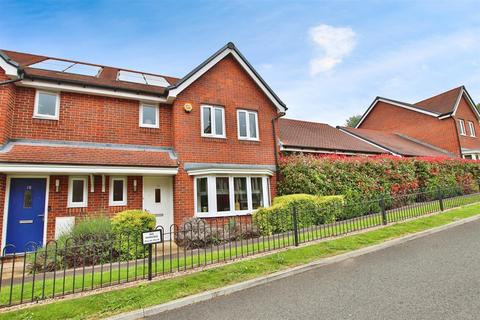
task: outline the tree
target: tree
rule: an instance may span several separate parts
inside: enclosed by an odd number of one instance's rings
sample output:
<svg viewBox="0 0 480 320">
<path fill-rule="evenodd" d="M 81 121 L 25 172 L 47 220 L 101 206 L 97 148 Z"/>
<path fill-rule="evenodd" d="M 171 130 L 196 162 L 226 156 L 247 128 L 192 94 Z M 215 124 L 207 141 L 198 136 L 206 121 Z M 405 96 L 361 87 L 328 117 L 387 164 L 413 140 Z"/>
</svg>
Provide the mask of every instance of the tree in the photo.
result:
<svg viewBox="0 0 480 320">
<path fill-rule="evenodd" d="M 480 104 L 479 102 L 476 106 L 477 110 L 480 111 Z"/>
<path fill-rule="evenodd" d="M 346 120 L 345 126 L 346 125 L 348 127 L 356 127 L 360 120 L 362 116 L 363 115 L 354 115 L 350 117 Z"/>
</svg>

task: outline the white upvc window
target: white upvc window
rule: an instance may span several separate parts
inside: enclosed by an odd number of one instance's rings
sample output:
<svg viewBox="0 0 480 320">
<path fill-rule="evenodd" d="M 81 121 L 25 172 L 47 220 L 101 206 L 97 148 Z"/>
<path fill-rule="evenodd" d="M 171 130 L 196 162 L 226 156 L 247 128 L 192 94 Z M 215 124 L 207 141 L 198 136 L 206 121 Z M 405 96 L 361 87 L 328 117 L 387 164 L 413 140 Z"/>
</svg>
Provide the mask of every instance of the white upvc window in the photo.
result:
<svg viewBox="0 0 480 320">
<path fill-rule="evenodd" d="M 241 215 L 251 214 L 255 210 L 259 208 L 268 206 L 270 197 L 268 177 L 260 176 L 214 175 L 210 176 L 195 177 L 195 215 L 201 217 L 211 217 Z"/>
<path fill-rule="evenodd" d="M 239 140 L 252 140 L 257 141 L 259 140 L 258 119 L 258 113 L 254 111 L 244 110 L 237 110 L 238 135 Z"/>
<path fill-rule="evenodd" d="M 88 207 L 88 177 L 82 176 L 80 177 L 69 177 L 68 192 L 68 207 L 73 208 Z"/>
<path fill-rule="evenodd" d="M 109 205 L 112 206 L 123 206 L 127 205 L 127 178 L 125 177 L 110 177 L 109 192 Z"/>
<path fill-rule="evenodd" d="M 466 135 L 466 131 L 465 124 L 464 120 L 460 119 L 458 120 L 459 122 L 460 134 L 462 135 Z"/>
<path fill-rule="evenodd" d="M 37 90 L 35 95 L 34 112 L 33 117 L 36 118 L 54 120 L 58 120 L 59 118 L 60 101 L 60 97 L 59 93 L 55 92 Z"/>
<path fill-rule="evenodd" d="M 201 105 L 201 135 L 205 137 L 226 138 L 225 127 L 225 112 L 223 107 L 207 105 Z"/>
<path fill-rule="evenodd" d="M 159 128 L 159 106 L 157 105 L 144 103 L 140 103 L 139 110 L 139 123 L 140 127 L 153 128 Z"/>
<path fill-rule="evenodd" d="M 471 138 L 472 137 L 476 137 L 476 134 L 474 124 L 472 121 L 468 121 L 468 125 L 470 133 Z"/>
</svg>

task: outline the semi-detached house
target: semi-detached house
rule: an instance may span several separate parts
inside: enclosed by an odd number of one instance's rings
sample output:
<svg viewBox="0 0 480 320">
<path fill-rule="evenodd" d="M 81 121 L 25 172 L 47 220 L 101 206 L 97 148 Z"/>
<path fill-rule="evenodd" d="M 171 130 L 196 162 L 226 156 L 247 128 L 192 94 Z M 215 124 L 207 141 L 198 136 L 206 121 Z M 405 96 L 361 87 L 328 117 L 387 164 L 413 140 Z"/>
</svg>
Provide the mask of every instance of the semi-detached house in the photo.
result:
<svg viewBox="0 0 480 320">
<path fill-rule="evenodd" d="M 167 226 L 193 216 L 209 218 L 248 214 L 259 207 L 268 205 L 275 193 L 276 141 L 278 119 L 287 108 L 235 46 L 230 42 L 181 79 L 155 74 L 5 50 L 0 51 L 0 222 L 2 248 L 8 243 L 17 246 L 17 251 L 23 251 L 24 243 L 31 241 L 43 244 L 74 224 L 75 220 L 86 215 L 112 214 L 127 209 L 144 209 L 156 214 L 158 225 Z"/>
</svg>

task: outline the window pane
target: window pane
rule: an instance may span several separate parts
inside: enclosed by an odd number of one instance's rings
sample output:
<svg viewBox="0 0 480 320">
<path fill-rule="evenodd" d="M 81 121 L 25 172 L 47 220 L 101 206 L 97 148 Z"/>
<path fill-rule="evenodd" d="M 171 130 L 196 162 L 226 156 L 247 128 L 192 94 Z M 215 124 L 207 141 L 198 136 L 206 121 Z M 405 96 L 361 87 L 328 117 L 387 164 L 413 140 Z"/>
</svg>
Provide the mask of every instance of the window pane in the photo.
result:
<svg viewBox="0 0 480 320">
<path fill-rule="evenodd" d="M 30 189 L 25 190 L 24 195 L 23 208 L 32 208 L 32 191 L 30 186 Z"/>
<path fill-rule="evenodd" d="M 264 203 L 263 196 L 263 186 L 262 181 L 264 180 L 260 177 L 261 178 L 256 177 L 258 178 L 251 178 L 252 201 L 252 205 L 253 209 L 256 209 L 264 206 L 263 201 Z"/>
<path fill-rule="evenodd" d="M 211 122 L 211 109 L 209 108 L 205 108 L 205 107 L 201 110 L 203 110 L 203 133 L 207 134 L 211 134 L 212 133 Z"/>
<path fill-rule="evenodd" d="M 247 186 L 246 178 L 242 177 L 244 178 L 234 178 L 234 186 L 235 206 L 235 210 L 247 210 L 248 208 Z"/>
<path fill-rule="evenodd" d="M 255 113 L 249 113 L 249 122 L 250 138 L 257 138 L 257 134 L 256 115 Z"/>
<path fill-rule="evenodd" d="M 230 206 L 229 185 L 229 178 L 227 177 L 220 177 L 216 178 L 216 195 L 217 207 L 217 211 L 230 211 Z"/>
<path fill-rule="evenodd" d="M 155 203 L 161 203 L 161 189 L 157 188 L 156 190 L 155 188 Z"/>
<path fill-rule="evenodd" d="M 157 107 L 153 106 L 145 106 L 145 105 L 141 107 L 143 111 L 142 113 L 143 115 L 142 124 L 149 125 L 156 125 L 157 119 L 156 115 L 157 111 Z"/>
<path fill-rule="evenodd" d="M 198 178 L 197 181 L 197 212 L 207 212 L 209 211 L 208 204 L 208 193 L 207 178 Z"/>
<path fill-rule="evenodd" d="M 215 109 L 215 134 L 218 135 L 223 135 L 223 110 L 221 109 Z"/>
<path fill-rule="evenodd" d="M 40 93 L 39 92 L 38 99 L 38 114 L 42 115 L 55 116 L 56 114 L 56 100 L 57 96 L 52 94 Z"/>
<path fill-rule="evenodd" d="M 84 180 L 73 180 L 72 185 L 72 202 L 75 203 L 80 203 L 84 201 Z"/>
<path fill-rule="evenodd" d="M 239 112 L 239 129 L 240 137 L 247 137 L 247 131 L 246 116 L 246 112 Z"/>
<path fill-rule="evenodd" d="M 117 202 L 118 201 L 124 201 L 123 196 L 124 185 L 124 181 L 122 180 L 113 180 L 113 201 Z"/>
</svg>

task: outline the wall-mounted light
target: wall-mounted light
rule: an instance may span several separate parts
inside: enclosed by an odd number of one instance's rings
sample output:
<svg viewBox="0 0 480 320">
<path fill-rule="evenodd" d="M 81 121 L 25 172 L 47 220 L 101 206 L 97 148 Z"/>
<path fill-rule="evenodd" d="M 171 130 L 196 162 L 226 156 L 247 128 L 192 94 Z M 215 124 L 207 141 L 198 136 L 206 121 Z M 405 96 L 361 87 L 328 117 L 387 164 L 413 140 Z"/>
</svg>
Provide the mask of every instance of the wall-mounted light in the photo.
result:
<svg viewBox="0 0 480 320">
<path fill-rule="evenodd" d="M 137 180 L 136 179 L 134 180 L 133 181 L 134 190 L 136 193 L 137 189 Z"/>
<path fill-rule="evenodd" d="M 61 180 L 57 179 L 55 181 L 55 191 L 58 192 L 59 192 L 60 188 L 60 181 Z"/>
<path fill-rule="evenodd" d="M 193 109 L 193 108 L 192 104 L 188 103 L 185 103 L 184 105 L 184 109 L 186 113 L 190 113 Z"/>
</svg>

